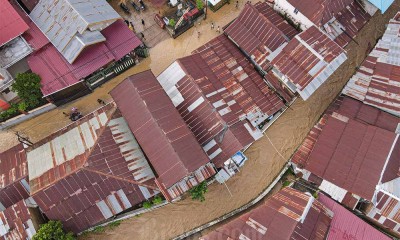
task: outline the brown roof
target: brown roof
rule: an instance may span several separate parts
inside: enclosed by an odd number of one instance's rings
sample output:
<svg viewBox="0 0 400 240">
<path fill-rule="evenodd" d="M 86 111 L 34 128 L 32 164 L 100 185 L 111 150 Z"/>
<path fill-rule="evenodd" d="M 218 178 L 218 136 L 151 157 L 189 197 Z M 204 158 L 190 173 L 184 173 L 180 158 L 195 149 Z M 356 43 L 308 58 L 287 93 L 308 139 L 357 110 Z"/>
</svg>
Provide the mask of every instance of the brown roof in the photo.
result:
<svg viewBox="0 0 400 240">
<path fill-rule="evenodd" d="M 292 27 L 270 7 L 269 7 L 267 3 L 259 3 L 254 6 L 252 4 L 246 3 L 245 7 L 237 18 L 224 31 L 235 43 L 263 69 L 267 69 L 270 65 L 269 64 L 268 56 L 282 45 L 286 43 L 297 34 L 297 31 Z"/>
<path fill-rule="evenodd" d="M 5 208 L 9 207 L 14 204 L 15 204 L 21 200 L 29 197 L 29 193 L 27 189 L 23 184 L 27 184 L 28 178 L 28 170 L 25 150 L 22 144 L 19 144 L 1 153 L 0 154 L 0 202 Z"/>
<path fill-rule="evenodd" d="M 156 187 L 154 174 L 134 136 L 130 130 L 127 123 L 113 102 L 84 118 L 63 132 L 57 133 L 46 141 L 62 145 L 64 141 L 75 147 L 72 132 L 76 127 L 80 130 L 80 134 L 84 140 L 82 144 L 88 147 L 84 152 L 65 162 L 54 167 L 30 182 L 31 186 L 35 189 L 33 195 L 34 199 L 49 219 L 61 220 L 65 228 L 76 233 L 80 232 L 98 223 L 138 204 L 147 198 L 154 195 Z M 67 155 L 76 153 L 65 147 L 63 151 Z M 89 131 L 93 138 L 93 143 L 87 135 Z M 38 149 L 44 145 L 39 145 L 34 149 Z M 57 147 L 53 151 L 57 156 Z M 87 131 L 86 128 L 98 130 Z M 39 190 L 36 185 L 42 186 Z M 30 166 L 35 163 L 31 161 Z M 56 173 L 61 175 L 55 177 Z"/>
<path fill-rule="evenodd" d="M 400 64 L 398 56 L 397 58 L 398 50 L 395 43 L 399 41 L 399 37 L 397 33 L 400 31 L 400 21 L 396 17 L 390 20 L 388 25 L 387 30 L 366 59 L 344 88 L 343 93 L 349 96 L 393 114 L 400 116 L 400 96 L 399 92 L 400 74 Z"/>
<path fill-rule="evenodd" d="M 321 26 L 330 20 L 339 12 L 344 9 L 354 1 L 352 0 L 333 0 L 335 1 L 329 0 L 288 0 L 288 2 L 317 26 Z"/>
<path fill-rule="evenodd" d="M 360 102 L 347 97 L 341 97 L 331 105 L 327 112 L 316 126 L 312 130 L 298 150 L 293 156 L 291 161 L 300 167 L 308 170 L 312 173 L 352 193 L 354 193 L 366 199 L 371 200 L 374 193 L 384 167 L 385 163 L 395 139 L 395 129 L 400 119 L 366 105 Z"/>
<path fill-rule="evenodd" d="M 216 230 L 200 238 L 204 240 L 221 239 L 254 239 L 271 240 L 302 239 L 325 239 L 328 232 L 332 216 L 331 212 L 309 194 L 305 194 L 291 188 L 287 187 L 272 196 L 262 205 L 247 213 L 240 216 L 226 224 L 220 227 Z M 312 204 L 307 207 L 308 202 Z"/>
<path fill-rule="evenodd" d="M 331 73 L 335 69 L 347 58 L 342 55 L 346 52 L 341 47 L 329 38 L 316 27 L 313 26 L 298 35 L 288 43 L 278 55 L 272 61 L 273 66 L 283 74 L 298 88 L 300 92 L 304 91 L 307 96 L 311 95 L 313 91 L 305 89 L 315 80 L 318 82 L 313 85 L 321 85 Z"/>
<path fill-rule="evenodd" d="M 208 158 L 192 133 L 153 74 L 148 70 L 128 78 L 110 92 L 122 113 L 138 142 L 158 175 L 158 180 L 167 188 L 171 186 L 197 169 L 209 162 Z"/>
<path fill-rule="evenodd" d="M 0 190 L 17 181 L 21 179 L 21 178 L 25 178 L 28 174 L 26 155 L 24 148 L 22 144 L 19 144 L 5 151 L 0 153 Z"/>
<path fill-rule="evenodd" d="M 340 34 L 335 38 L 335 42 L 342 47 L 346 46 L 351 40 L 351 38 L 354 38 L 365 24 L 368 22 L 371 17 L 360 5 L 357 1 L 352 1 L 348 6 L 348 7 L 344 8 L 335 15 L 336 20 L 342 25 L 345 31 Z M 326 32 L 335 31 L 335 29 L 332 24 L 328 24 L 331 29 L 326 29 Z"/>
<path fill-rule="evenodd" d="M 36 232 L 36 229 L 32 229 L 33 224 L 30 212 L 23 199 L 8 208 L 1 212 L 0 213 L 0 229 L 7 231 L 4 233 L 0 232 L 0 240 L 15 239 L 30 239 L 28 233 L 33 234 Z"/>
</svg>

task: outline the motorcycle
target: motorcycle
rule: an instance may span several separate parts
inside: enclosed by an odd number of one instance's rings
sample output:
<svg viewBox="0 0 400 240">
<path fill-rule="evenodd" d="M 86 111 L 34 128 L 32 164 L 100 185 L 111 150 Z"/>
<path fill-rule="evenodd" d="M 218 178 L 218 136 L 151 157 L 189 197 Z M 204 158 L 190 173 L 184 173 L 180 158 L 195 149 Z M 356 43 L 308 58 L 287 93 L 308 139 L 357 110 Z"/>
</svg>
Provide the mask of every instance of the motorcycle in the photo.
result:
<svg viewBox="0 0 400 240">
<path fill-rule="evenodd" d="M 131 4 L 136 11 L 139 12 L 140 12 L 140 7 L 133 1 L 131 1 Z"/>
<path fill-rule="evenodd" d="M 120 5 L 119 5 L 122 10 L 127 14 L 130 14 L 130 10 L 129 9 L 124 3 L 120 3 Z"/>
</svg>

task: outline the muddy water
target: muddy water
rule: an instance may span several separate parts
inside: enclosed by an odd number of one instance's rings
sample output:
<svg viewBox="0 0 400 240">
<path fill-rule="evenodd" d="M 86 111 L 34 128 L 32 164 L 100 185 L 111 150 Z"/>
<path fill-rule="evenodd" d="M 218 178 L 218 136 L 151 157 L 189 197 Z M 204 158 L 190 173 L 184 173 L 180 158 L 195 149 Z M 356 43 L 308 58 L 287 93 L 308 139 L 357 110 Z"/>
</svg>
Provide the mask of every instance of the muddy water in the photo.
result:
<svg viewBox="0 0 400 240">
<path fill-rule="evenodd" d="M 125 221 L 115 230 L 89 236 L 84 239 L 168 239 L 214 219 L 245 204 L 251 200 L 267 187 L 279 172 L 323 112 L 338 94 L 349 78 L 353 75 L 356 66 L 360 64 L 366 55 L 366 51 L 369 41 L 373 46 L 377 38 L 383 34 L 384 26 L 399 8 L 398 5 L 394 5 L 384 16 L 377 15 L 366 25 L 357 38 L 358 45 L 353 42 L 346 48 L 348 52 L 348 59 L 330 79 L 306 102 L 298 99 L 291 108 L 284 113 L 266 133 L 271 142 L 265 137 L 256 142 L 246 153 L 250 160 L 246 164 L 238 175 L 226 183 L 233 194 L 231 198 L 224 185 L 212 184 L 206 196 L 206 201 L 202 203 L 186 199 L 149 213 Z M 168 55 L 173 53 L 177 56 L 188 54 L 193 47 L 190 43 L 198 40 L 194 37 L 188 37 L 181 41 L 171 42 L 171 44 L 183 44 L 184 48 L 178 51 L 162 48 L 160 44 L 153 51 L 162 51 Z M 168 61 L 152 61 L 151 66 L 157 74 L 168 65 Z M 278 150 L 280 154 L 275 151 L 271 141 Z M 172 56 L 163 56 L 163 58 L 175 58 Z M 214 34 L 207 30 L 207 34 Z"/>
<path fill-rule="evenodd" d="M 350 43 L 347 49 L 349 58 L 331 78 L 306 102 L 299 99 L 282 115 L 266 133 L 274 145 L 265 137 L 256 142 L 246 153 L 250 159 L 242 169 L 240 173 L 226 183 L 233 195 L 231 198 L 224 185 L 212 184 L 206 196 L 206 201 L 202 203 L 186 199 L 141 216 L 126 220 L 118 227 L 111 231 L 107 231 L 101 234 L 92 234 L 83 239 L 168 239 L 214 219 L 247 203 L 268 186 L 278 173 L 329 104 L 337 95 L 366 55 L 366 51 L 369 41 L 373 46 L 376 39 L 383 34 L 384 26 L 399 7 L 400 0 L 396 0 L 395 5 L 383 16 L 375 16 L 360 33 L 356 40 L 361 44 Z M 77 107 L 84 113 L 88 113 L 101 106 L 96 102 L 98 98 L 109 100 L 108 92 L 126 77 L 132 74 L 151 68 L 157 75 L 177 58 L 188 55 L 195 49 L 217 35 L 216 31 L 209 28 L 212 20 L 216 26 L 222 26 L 228 23 L 240 12 L 232 4 L 225 6 L 215 14 L 209 12 L 208 17 L 198 25 L 174 40 L 170 39 L 165 40 L 151 50 L 151 57 L 99 88 L 92 94 L 67 105 L 19 125 L 8 131 L 0 132 L 0 150 L 4 150 L 17 142 L 11 131 L 20 131 L 28 136 L 34 143 L 70 122 L 61 112 L 69 110 L 72 106 Z M 197 37 L 197 30 L 200 31 L 200 38 Z M 279 150 L 279 154 L 275 151 L 275 147 Z M 243 6 L 242 0 L 239 5 Z"/>
</svg>

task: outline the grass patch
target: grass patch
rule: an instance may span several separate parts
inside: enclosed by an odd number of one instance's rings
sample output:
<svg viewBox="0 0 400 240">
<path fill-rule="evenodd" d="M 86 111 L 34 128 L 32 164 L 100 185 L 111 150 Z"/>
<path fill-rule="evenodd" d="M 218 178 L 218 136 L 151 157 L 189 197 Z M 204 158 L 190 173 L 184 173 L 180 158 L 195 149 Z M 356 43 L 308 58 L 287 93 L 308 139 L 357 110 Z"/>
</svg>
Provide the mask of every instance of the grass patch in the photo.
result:
<svg viewBox="0 0 400 240">
<path fill-rule="evenodd" d="M 112 222 L 109 224 L 108 225 L 109 228 L 112 229 L 113 229 L 121 224 L 122 220 L 118 220 L 113 222 Z"/>
<path fill-rule="evenodd" d="M 106 230 L 104 226 L 99 226 L 95 227 L 92 231 L 94 233 L 102 233 L 106 231 L 104 230 Z"/>
</svg>

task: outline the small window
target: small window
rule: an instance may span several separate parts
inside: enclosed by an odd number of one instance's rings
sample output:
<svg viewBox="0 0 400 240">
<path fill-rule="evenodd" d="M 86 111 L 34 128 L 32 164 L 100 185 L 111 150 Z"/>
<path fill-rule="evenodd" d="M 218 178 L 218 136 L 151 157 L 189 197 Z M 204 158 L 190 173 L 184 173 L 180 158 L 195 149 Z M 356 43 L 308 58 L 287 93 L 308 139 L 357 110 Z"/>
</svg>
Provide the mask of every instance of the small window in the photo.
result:
<svg viewBox="0 0 400 240">
<path fill-rule="evenodd" d="M 294 13 L 297 14 L 299 12 L 298 9 L 294 9 Z"/>
</svg>

